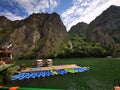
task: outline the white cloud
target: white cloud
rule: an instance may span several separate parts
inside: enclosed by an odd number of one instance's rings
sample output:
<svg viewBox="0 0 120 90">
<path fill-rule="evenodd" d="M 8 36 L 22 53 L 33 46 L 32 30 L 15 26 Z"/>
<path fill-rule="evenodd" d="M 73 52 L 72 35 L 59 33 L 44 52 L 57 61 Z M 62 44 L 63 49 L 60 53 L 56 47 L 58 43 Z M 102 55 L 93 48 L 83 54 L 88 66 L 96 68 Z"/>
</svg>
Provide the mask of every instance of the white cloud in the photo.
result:
<svg viewBox="0 0 120 90">
<path fill-rule="evenodd" d="M 9 19 L 14 21 L 15 20 L 20 20 L 26 18 L 24 17 L 18 16 L 6 10 L 4 12 L 0 13 L 1 16 L 4 16 L 8 18 Z"/>
<path fill-rule="evenodd" d="M 49 8 L 50 13 L 56 6 L 57 8 L 58 3 L 57 0 L 14 0 L 14 2 L 16 2 L 21 5 L 21 7 L 25 9 L 28 14 L 36 13 L 45 12 L 47 8 L 48 10 Z"/>
<path fill-rule="evenodd" d="M 58 0 L 13 0 L 9 1 L 11 0 L 7 0 L 5 1 L 6 5 L 10 6 L 14 8 L 14 13 L 9 10 L 6 8 L 4 8 L 0 7 L 0 9 L 5 10 L 1 12 L 0 11 L 0 15 L 3 15 L 7 17 L 8 19 L 13 20 L 19 20 L 24 18 L 27 16 L 22 15 L 24 16 L 19 15 L 19 13 L 22 14 L 19 10 L 21 9 L 23 11 L 27 14 L 29 15 L 33 13 L 49 12 L 52 12 L 55 7 L 57 7 L 60 1 Z M 18 7 L 16 6 L 15 5 L 15 4 L 19 6 Z"/>
<path fill-rule="evenodd" d="M 93 20 L 105 10 L 109 7 L 109 6 L 114 5 L 120 6 L 120 0 L 73 0 L 73 6 L 69 8 L 64 12 L 61 14 L 61 16 L 65 25 L 66 25 L 68 31 L 71 27 L 72 26 L 78 23 L 79 22 L 84 22 L 89 23 Z"/>
</svg>

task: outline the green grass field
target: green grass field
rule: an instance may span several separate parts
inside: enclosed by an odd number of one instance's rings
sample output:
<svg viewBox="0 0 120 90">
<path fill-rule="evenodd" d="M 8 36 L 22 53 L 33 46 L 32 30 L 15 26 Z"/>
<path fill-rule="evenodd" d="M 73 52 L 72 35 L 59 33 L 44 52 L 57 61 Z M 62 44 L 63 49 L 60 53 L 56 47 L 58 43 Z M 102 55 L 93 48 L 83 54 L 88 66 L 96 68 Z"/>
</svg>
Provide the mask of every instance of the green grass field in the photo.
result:
<svg viewBox="0 0 120 90">
<path fill-rule="evenodd" d="M 104 58 L 70 58 L 66 59 L 54 59 L 53 61 L 54 65 L 61 64 L 76 64 L 80 66 L 85 66 L 90 67 L 90 70 L 86 72 L 73 74 L 68 74 L 61 76 L 62 75 L 48 77 L 42 78 L 32 79 L 28 80 L 16 81 L 10 83 L 9 86 L 14 85 L 16 85 L 22 87 L 29 87 L 52 88 L 62 89 L 69 90 L 113 90 L 114 83 L 114 79 L 120 79 L 120 59 L 116 59 L 110 58 L 112 59 Z M 28 66 L 32 65 L 31 64 L 31 61 L 27 60 L 23 61 L 16 61 L 16 64 L 22 64 L 23 62 Z"/>
</svg>

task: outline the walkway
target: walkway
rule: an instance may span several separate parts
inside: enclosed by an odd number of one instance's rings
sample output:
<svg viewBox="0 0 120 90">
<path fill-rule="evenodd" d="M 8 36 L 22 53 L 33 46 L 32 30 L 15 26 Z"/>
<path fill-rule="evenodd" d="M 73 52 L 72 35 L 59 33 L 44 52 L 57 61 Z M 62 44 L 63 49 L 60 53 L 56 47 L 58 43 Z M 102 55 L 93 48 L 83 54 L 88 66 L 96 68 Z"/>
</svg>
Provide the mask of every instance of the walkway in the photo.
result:
<svg viewBox="0 0 120 90">
<path fill-rule="evenodd" d="M 80 67 L 75 64 L 71 64 L 69 65 L 63 65 L 53 66 L 45 67 L 33 68 L 25 68 L 27 69 L 20 71 L 23 72 L 29 72 L 34 71 L 32 72 L 37 71 L 41 71 L 54 70 L 65 69 L 72 68 L 76 68 Z"/>
</svg>

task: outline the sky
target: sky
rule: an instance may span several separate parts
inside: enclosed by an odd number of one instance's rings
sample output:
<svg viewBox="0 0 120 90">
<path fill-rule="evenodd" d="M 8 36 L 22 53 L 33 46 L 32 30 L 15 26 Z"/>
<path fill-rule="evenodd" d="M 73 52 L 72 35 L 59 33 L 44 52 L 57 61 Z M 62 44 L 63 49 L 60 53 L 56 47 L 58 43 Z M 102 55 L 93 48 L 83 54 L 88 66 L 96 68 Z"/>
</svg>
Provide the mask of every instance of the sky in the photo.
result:
<svg viewBox="0 0 120 90">
<path fill-rule="evenodd" d="M 66 27 L 67 31 L 69 31 L 72 26 L 77 24 L 79 22 L 83 22 L 88 23 L 88 24 L 98 16 L 105 10 L 112 5 L 120 6 L 120 0 L 0 0 L 0 16 L 5 16 L 9 19 L 13 21 L 15 20 L 19 20 L 24 19 L 30 15 L 30 14 L 35 13 L 51 13 L 55 12 L 59 14 L 63 22 L 63 23 Z"/>
</svg>

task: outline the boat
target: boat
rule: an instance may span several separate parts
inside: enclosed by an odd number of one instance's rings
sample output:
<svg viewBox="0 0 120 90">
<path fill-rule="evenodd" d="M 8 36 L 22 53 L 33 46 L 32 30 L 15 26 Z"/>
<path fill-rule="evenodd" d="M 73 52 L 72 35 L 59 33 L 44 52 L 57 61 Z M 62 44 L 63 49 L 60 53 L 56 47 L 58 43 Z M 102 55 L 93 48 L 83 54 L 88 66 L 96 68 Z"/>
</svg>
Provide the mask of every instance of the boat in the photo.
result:
<svg viewBox="0 0 120 90">
<path fill-rule="evenodd" d="M 23 70 L 19 72 L 21 73 L 12 76 L 11 79 L 12 81 L 15 80 L 31 79 L 43 77 L 42 78 L 53 76 L 60 75 L 64 75 L 68 73 L 73 73 L 71 74 L 77 73 L 84 72 L 89 70 L 89 67 L 82 67 L 78 66 L 75 64 L 69 64 L 67 65 L 59 65 L 44 67 L 30 68 L 26 68 Z"/>
</svg>

